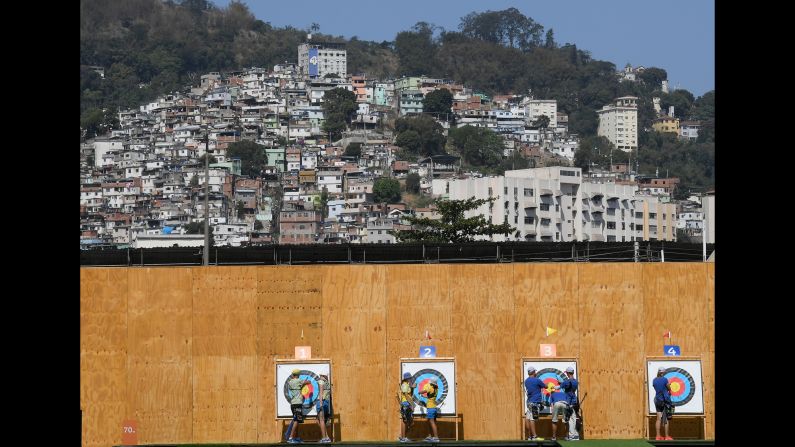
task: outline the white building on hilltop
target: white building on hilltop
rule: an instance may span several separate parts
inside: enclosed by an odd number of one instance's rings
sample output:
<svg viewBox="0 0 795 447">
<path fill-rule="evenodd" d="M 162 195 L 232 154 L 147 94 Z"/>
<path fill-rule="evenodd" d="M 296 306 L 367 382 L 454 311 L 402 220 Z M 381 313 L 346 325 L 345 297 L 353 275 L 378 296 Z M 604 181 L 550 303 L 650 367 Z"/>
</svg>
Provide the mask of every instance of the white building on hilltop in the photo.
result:
<svg viewBox="0 0 795 447">
<path fill-rule="evenodd" d="M 344 48 L 344 44 L 334 43 L 306 43 L 298 46 L 298 62 L 299 70 L 303 75 L 307 75 L 312 78 L 322 78 L 329 74 L 336 74 L 338 78 L 347 78 L 347 52 Z"/>
<path fill-rule="evenodd" d="M 598 110 L 599 120 L 598 135 L 606 137 L 609 140 L 619 149 L 629 152 L 637 149 L 638 122 L 637 105 L 638 97 L 628 96 L 615 99 L 613 104 L 604 106 L 601 110 Z"/>
</svg>

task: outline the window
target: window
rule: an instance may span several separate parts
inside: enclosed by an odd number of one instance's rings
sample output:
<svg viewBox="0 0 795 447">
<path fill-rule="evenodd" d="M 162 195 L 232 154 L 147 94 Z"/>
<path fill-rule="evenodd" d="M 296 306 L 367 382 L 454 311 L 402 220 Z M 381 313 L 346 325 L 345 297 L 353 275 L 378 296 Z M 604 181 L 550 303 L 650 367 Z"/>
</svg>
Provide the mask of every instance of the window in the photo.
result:
<svg viewBox="0 0 795 447">
<path fill-rule="evenodd" d="M 557 203 L 555 206 L 555 211 L 559 211 L 559 206 Z"/>
<path fill-rule="evenodd" d="M 635 226 L 635 229 L 638 231 L 642 231 L 643 229 L 643 224 L 639 224 Z"/>
<path fill-rule="evenodd" d="M 489 187 L 488 190 L 488 196 L 491 197 L 493 196 L 493 191 L 492 187 Z M 449 194 L 449 182 L 448 185 L 448 191 L 447 191 Z"/>
<path fill-rule="evenodd" d="M 531 188 L 524 188 L 524 196 L 529 197 L 533 196 L 533 189 Z"/>
<path fill-rule="evenodd" d="M 607 222 L 607 229 L 610 229 L 615 230 L 616 228 L 616 223 L 614 222 Z"/>
<path fill-rule="evenodd" d="M 550 204 L 546 203 L 541 203 L 539 206 L 541 211 L 549 211 L 550 207 Z"/>
<path fill-rule="evenodd" d="M 513 189 L 514 196 L 516 196 L 518 193 L 518 189 L 519 188 L 515 187 Z"/>
<path fill-rule="evenodd" d="M 551 219 L 546 218 L 542 218 L 541 221 L 541 225 L 545 226 L 549 226 L 551 222 Z"/>
<path fill-rule="evenodd" d="M 626 229 L 626 225 L 623 221 L 621 224 L 621 229 L 624 230 Z"/>
<path fill-rule="evenodd" d="M 657 215 L 656 213 L 649 213 L 649 218 L 651 219 L 655 219 Z"/>
<path fill-rule="evenodd" d="M 635 214 L 635 218 L 643 218 L 643 213 L 641 212 L 636 212 Z"/>
<path fill-rule="evenodd" d="M 518 223 L 518 215 L 515 215 L 514 218 L 514 223 Z"/>
<path fill-rule="evenodd" d="M 508 193 L 508 187 L 504 187 L 504 194 L 507 195 Z"/>
<path fill-rule="evenodd" d="M 524 219 L 524 223 L 527 224 L 533 224 L 534 222 L 534 217 L 532 216 L 525 216 Z"/>
</svg>

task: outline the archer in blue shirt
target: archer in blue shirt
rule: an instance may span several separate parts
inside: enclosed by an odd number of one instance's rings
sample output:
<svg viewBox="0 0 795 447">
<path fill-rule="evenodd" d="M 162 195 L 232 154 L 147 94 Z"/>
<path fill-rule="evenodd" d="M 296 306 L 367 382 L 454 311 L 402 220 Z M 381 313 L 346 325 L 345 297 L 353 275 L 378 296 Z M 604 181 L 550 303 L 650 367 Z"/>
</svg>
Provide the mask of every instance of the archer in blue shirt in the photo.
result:
<svg viewBox="0 0 795 447">
<path fill-rule="evenodd" d="M 527 407 L 525 425 L 526 429 L 532 434 L 527 440 L 540 440 L 536 434 L 535 423 L 535 419 L 537 418 L 538 408 L 542 401 L 542 390 L 546 388 L 545 383 L 536 377 L 536 369 L 532 366 L 527 369 L 528 374 L 528 378 L 525 379 L 524 384 L 527 396 Z M 535 415 L 532 413 L 535 408 Z"/>
</svg>

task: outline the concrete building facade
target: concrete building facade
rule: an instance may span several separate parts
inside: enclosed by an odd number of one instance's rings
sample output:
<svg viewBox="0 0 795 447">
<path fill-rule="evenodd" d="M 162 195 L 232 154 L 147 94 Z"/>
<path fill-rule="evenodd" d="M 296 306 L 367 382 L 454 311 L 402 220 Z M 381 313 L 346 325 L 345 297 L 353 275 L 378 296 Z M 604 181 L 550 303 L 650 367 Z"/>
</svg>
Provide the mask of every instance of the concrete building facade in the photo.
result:
<svg viewBox="0 0 795 447">
<path fill-rule="evenodd" d="M 638 132 L 637 97 L 630 96 L 622 97 L 616 99 L 613 104 L 604 106 L 602 109 L 597 111 L 599 119 L 598 135 L 606 137 L 609 140 L 619 149 L 629 152 L 638 148 L 637 138 Z"/>
<path fill-rule="evenodd" d="M 612 183 L 584 183 L 580 168 L 566 167 L 548 167 L 508 171 L 502 176 L 460 179 L 433 179 L 432 191 L 435 196 L 455 200 L 461 200 L 473 197 L 480 199 L 497 198 L 493 203 L 483 205 L 477 209 L 466 213 L 466 218 L 482 214 L 493 224 L 509 223 L 517 230 L 510 236 L 496 235 L 490 239 L 497 241 L 514 240 L 559 242 L 582 241 L 624 242 L 638 240 L 675 240 L 676 206 L 672 204 L 662 203 L 655 197 L 638 195 L 638 186 Z"/>
</svg>

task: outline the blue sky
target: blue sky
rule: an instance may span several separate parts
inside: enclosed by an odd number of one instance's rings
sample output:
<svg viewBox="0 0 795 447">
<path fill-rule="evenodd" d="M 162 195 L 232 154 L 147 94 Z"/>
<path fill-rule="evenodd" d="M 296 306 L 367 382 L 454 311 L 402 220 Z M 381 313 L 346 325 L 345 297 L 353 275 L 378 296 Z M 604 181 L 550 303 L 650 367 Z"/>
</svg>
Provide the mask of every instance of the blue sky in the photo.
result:
<svg viewBox="0 0 795 447">
<path fill-rule="evenodd" d="M 375 41 L 393 40 L 398 32 L 410 29 L 416 22 L 423 21 L 456 31 L 461 17 L 473 11 L 500 10 L 515 7 L 548 29 L 553 28 L 557 43 L 574 43 L 581 49 L 590 51 L 593 58 L 614 62 L 619 69 L 626 64 L 662 67 L 667 70 L 670 86 L 684 88 L 699 96 L 714 88 L 715 62 L 715 0 L 670 0 L 663 2 L 647 0 L 532 0 L 518 1 L 492 0 L 488 1 L 462 0 L 439 1 L 427 0 L 388 0 L 384 1 L 342 0 L 303 0 L 295 2 L 280 0 L 249 0 L 244 2 L 257 18 L 278 27 L 290 25 L 299 29 L 308 29 L 313 22 L 318 23 L 322 33 Z M 212 0 L 214 4 L 224 8 L 231 0 Z"/>
</svg>

